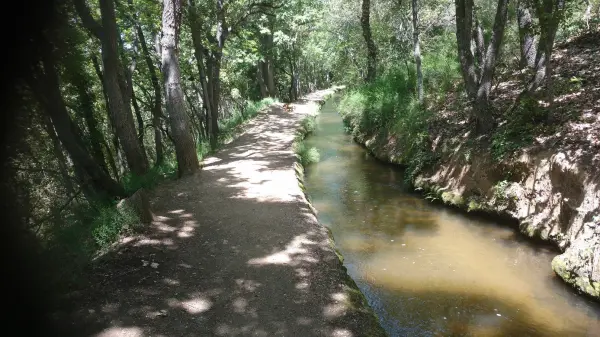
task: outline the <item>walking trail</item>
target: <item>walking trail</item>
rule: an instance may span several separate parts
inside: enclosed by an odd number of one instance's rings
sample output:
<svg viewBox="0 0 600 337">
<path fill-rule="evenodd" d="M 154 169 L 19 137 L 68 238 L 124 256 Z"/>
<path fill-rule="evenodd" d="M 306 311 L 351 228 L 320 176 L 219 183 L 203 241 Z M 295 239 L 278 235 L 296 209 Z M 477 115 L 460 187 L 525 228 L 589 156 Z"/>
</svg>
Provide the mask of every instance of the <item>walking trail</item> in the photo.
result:
<svg viewBox="0 0 600 337">
<path fill-rule="evenodd" d="M 195 175 L 163 184 L 152 192 L 152 209 L 156 219 L 143 234 L 125 239 L 110 261 L 110 274 L 105 281 L 82 295 L 76 312 L 68 314 L 69 331 L 78 336 L 320 336 L 345 337 L 384 335 L 331 246 L 327 231 L 317 220 L 298 183 L 294 166 L 296 159 L 291 147 L 301 118 L 318 110 L 319 103 L 336 89 L 328 89 L 311 94 L 294 104 L 292 112 L 284 111 L 281 104 L 275 105 L 249 122 L 244 133 L 213 156 L 205 160 L 203 170 Z"/>
</svg>

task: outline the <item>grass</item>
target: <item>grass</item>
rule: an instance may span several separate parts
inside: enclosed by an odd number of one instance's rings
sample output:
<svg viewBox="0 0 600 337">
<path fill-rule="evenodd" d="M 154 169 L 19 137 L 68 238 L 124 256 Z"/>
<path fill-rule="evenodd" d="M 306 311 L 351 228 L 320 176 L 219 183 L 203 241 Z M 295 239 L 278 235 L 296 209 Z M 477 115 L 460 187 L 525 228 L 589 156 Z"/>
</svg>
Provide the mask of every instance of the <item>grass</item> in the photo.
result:
<svg viewBox="0 0 600 337">
<path fill-rule="evenodd" d="M 320 158 L 320 155 L 318 151 L 315 147 L 309 147 L 302 141 L 301 141 L 294 144 L 294 150 L 299 159 L 300 163 L 305 167 L 310 164 L 319 162 Z"/>
<path fill-rule="evenodd" d="M 98 214 L 92 223 L 92 236 L 99 250 L 105 250 L 120 237 L 123 233 L 131 231 L 141 222 L 135 211 L 125 204 L 118 207 L 111 205 L 100 208 Z"/>
<path fill-rule="evenodd" d="M 432 111 L 418 101 L 415 95 L 416 91 L 416 77 L 413 68 L 401 67 L 394 67 L 385 72 L 372 83 L 359 86 L 345 92 L 339 107 L 347 131 L 357 138 L 361 139 L 377 135 L 384 139 L 394 138 L 400 150 L 395 156 L 394 162 L 407 166 L 406 179 L 411 180 L 422 170 L 433 163 L 437 157 L 431 151 L 428 120 L 434 115 Z M 432 42 L 432 47 L 436 51 L 427 54 L 423 61 L 423 68 L 425 92 L 425 102 L 434 102 L 442 100 L 460 76 L 454 50 L 447 38 Z"/>
</svg>

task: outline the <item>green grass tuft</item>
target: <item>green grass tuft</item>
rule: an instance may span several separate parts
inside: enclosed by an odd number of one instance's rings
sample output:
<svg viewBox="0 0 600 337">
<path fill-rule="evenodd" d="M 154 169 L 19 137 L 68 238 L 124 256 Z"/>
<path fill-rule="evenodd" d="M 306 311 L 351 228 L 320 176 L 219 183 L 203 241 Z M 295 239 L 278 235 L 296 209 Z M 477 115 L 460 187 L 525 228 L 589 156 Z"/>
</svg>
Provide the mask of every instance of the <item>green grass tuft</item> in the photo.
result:
<svg viewBox="0 0 600 337">
<path fill-rule="evenodd" d="M 309 147 L 303 142 L 297 142 L 294 146 L 294 151 L 298 156 L 301 164 L 305 167 L 310 164 L 319 162 L 320 158 L 320 155 L 318 151 L 315 147 Z"/>
</svg>

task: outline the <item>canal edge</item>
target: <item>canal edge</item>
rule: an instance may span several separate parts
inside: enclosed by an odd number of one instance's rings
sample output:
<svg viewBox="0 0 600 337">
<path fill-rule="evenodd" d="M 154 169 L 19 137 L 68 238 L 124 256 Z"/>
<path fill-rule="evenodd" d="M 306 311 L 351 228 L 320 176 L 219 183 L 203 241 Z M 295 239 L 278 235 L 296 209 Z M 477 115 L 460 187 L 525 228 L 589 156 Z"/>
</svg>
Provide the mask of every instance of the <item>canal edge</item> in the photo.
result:
<svg viewBox="0 0 600 337">
<path fill-rule="evenodd" d="M 303 197 L 308 207 L 317 220 L 318 225 L 322 227 L 327 232 L 328 238 L 328 244 L 338 258 L 342 277 L 341 282 L 344 286 L 346 293 L 349 295 L 350 301 L 349 311 L 354 311 L 361 312 L 369 317 L 370 322 L 365 322 L 370 328 L 365 336 L 388 336 L 380 323 L 380 321 L 373 309 L 369 304 L 365 296 L 348 273 L 347 268 L 343 265 L 344 260 L 343 256 L 336 246 L 334 236 L 330 228 L 322 223 L 318 219 L 318 210 L 313 206 L 304 184 L 304 174 L 305 170 L 301 162 L 298 154 L 294 154 L 295 158 L 294 169 L 298 185 L 302 191 Z M 310 118 L 316 119 L 326 101 L 338 92 L 344 89 L 344 87 L 333 87 L 331 93 L 325 95 L 320 99 L 316 101 L 318 104 L 316 111 L 308 114 L 299 121 Z M 298 142 L 302 142 L 306 137 L 313 132 L 302 128 L 302 123 L 298 123 L 296 131 L 296 136 L 292 145 L 293 149 Z"/>
</svg>

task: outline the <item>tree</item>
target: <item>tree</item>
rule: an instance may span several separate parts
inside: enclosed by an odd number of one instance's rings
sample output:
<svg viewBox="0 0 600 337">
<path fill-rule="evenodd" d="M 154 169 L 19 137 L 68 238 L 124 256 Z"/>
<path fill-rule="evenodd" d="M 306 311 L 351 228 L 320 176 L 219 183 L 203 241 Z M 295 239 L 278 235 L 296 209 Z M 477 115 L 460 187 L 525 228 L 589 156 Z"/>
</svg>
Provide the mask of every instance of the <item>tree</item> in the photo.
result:
<svg viewBox="0 0 600 337">
<path fill-rule="evenodd" d="M 477 131 L 481 133 L 485 132 L 491 129 L 493 125 L 493 120 L 490 112 L 489 99 L 497 59 L 499 54 L 507 19 L 508 7 L 508 0 L 498 0 L 491 39 L 485 48 L 485 53 L 482 58 L 481 63 L 477 67 L 471 47 L 473 36 L 474 9 L 473 0 L 455 0 L 456 14 L 456 33 L 461 71 L 465 84 L 468 97 L 474 102 L 473 113 Z"/>
<path fill-rule="evenodd" d="M 370 0 L 362 0 L 362 12 L 360 20 L 363 34 L 367 47 L 367 52 L 368 56 L 367 63 L 367 69 L 366 82 L 374 82 L 376 75 L 377 51 L 372 35 L 370 23 Z"/>
<path fill-rule="evenodd" d="M 423 101 L 423 78 L 421 62 L 421 57 L 419 37 L 419 31 L 418 8 L 418 0 L 412 0 L 411 4 L 412 6 L 412 12 L 413 34 L 414 56 L 415 60 L 417 75 L 417 94 L 419 102 L 422 103 Z"/>
<path fill-rule="evenodd" d="M 98 194 L 102 194 L 107 197 L 122 197 L 126 195 L 121 185 L 113 180 L 92 157 L 87 150 L 68 112 L 60 91 L 60 86 L 53 55 L 52 54 L 52 46 L 49 41 L 44 41 L 40 47 L 42 60 L 41 64 L 35 69 L 32 77 L 28 77 L 28 84 L 43 110 L 50 118 L 58 137 L 73 161 L 75 166 L 89 176 L 91 185 Z"/>
<path fill-rule="evenodd" d="M 564 15 L 565 0 L 533 0 L 537 16 L 539 20 L 540 34 L 535 61 L 535 72 L 526 89 L 527 92 L 532 92 L 539 88 L 546 79 L 550 80 L 551 70 L 551 59 L 554 42 L 560 22 Z"/>
<path fill-rule="evenodd" d="M 148 73 L 150 77 L 154 94 L 154 98 L 152 106 L 152 124 L 154 132 L 155 150 L 156 156 L 155 165 L 159 165 L 163 163 L 164 159 L 162 137 L 160 129 L 162 110 L 162 92 L 156 69 L 155 68 L 154 63 L 150 54 L 144 34 L 138 21 L 136 19 L 135 24 L 136 33 L 141 46 L 144 59 L 148 69 Z"/>
<path fill-rule="evenodd" d="M 102 49 L 102 55 L 103 73 L 106 91 L 109 101 L 110 111 L 119 140 L 124 152 L 130 170 L 137 175 L 144 175 L 148 169 L 148 164 L 141 145 L 136 134 L 129 98 L 127 85 L 124 81 L 122 66 L 117 45 L 118 36 L 113 0 L 100 0 L 101 23 L 97 22 L 91 14 L 84 0 L 74 0 L 77 11 L 81 18 L 82 22 L 89 32 L 101 41 Z"/>
<path fill-rule="evenodd" d="M 184 94 L 180 84 L 181 79 L 178 56 L 178 44 L 181 20 L 181 0 L 164 0 L 163 6 L 162 25 L 162 37 L 161 41 L 162 49 L 162 71 L 164 75 L 164 82 L 166 97 L 166 106 L 171 128 L 172 136 L 174 141 L 179 173 L 180 176 L 192 174 L 200 168 L 198 158 L 196 154 L 194 141 L 190 129 L 188 117 L 185 108 Z"/>
<path fill-rule="evenodd" d="M 530 11 L 530 0 L 519 0 L 517 3 L 517 22 L 519 31 L 520 49 L 520 63 L 521 67 L 527 67 L 532 68 L 535 66 L 536 52 L 536 38 L 534 32 L 533 20 Z"/>
</svg>

